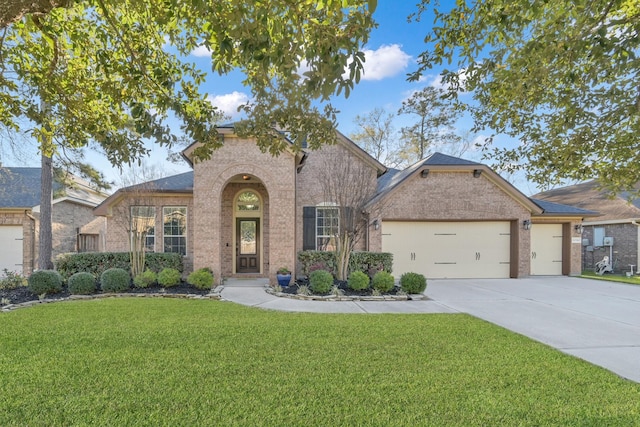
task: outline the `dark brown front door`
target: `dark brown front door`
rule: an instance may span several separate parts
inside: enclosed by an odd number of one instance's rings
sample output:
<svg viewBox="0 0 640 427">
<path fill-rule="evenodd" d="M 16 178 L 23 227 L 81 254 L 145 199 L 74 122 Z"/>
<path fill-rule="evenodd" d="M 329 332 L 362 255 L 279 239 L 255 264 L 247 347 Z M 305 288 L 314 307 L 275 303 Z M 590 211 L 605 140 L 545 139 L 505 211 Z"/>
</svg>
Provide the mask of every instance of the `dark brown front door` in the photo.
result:
<svg viewBox="0 0 640 427">
<path fill-rule="evenodd" d="M 236 223 L 236 273 L 260 273 L 259 265 L 260 261 L 260 246 L 259 238 L 260 232 L 259 225 L 260 223 L 258 218 L 237 218 Z"/>
</svg>

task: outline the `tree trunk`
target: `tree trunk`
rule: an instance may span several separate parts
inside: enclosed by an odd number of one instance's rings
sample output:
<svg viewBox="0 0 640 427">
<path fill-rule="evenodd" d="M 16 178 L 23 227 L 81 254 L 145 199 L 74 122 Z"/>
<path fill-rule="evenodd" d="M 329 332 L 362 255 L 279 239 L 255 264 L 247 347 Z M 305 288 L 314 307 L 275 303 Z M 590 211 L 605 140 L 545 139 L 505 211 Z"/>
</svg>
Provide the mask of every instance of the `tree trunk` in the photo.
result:
<svg viewBox="0 0 640 427">
<path fill-rule="evenodd" d="M 38 269 L 53 269 L 52 254 L 52 205 L 53 183 L 53 176 L 52 159 L 43 154 L 41 156 L 41 186 L 40 209 L 39 249 L 38 264 Z"/>
</svg>

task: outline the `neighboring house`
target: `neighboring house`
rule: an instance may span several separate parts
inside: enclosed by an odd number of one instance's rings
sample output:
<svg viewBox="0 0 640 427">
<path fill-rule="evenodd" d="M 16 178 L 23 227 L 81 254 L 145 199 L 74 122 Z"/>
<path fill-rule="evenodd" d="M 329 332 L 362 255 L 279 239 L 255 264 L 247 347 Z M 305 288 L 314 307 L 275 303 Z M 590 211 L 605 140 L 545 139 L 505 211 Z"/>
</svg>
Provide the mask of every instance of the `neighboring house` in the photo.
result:
<svg viewBox="0 0 640 427">
<path fill-rule="evenodd" d="M 128 251 L 127 227 L 149 218 L 147 247 L 158 252 L 178 252 L 184 254 L 186 269 L 211 268 L 217 280 L 226 277 L 274 277 L 278 268 L 296 266 L 296 253 L 308 249 L 326 250 L 332 247 L 331 238 L 339 224 L 339 209 L 334 200 L 327 200 L 321 184 L 327 175 L 335 172 L 345 161 L 366 171 L 364 187 L 371 188 L 367 225 L 357 246 L 358 250 L 386 251 L 394 254 L 394 276 L 410 271 L 422 273 L 431 278 L 487 277 L 492 278 L 524 277 L 533 274 L 580 274 L 581 237 L 575 230 L 592 212 L 551 203 L 539 203 L 527 197 L 485 165 L 437 153 L 403 171 L 389 170 L 340 133 L 336 145 L 324 145 L 317 151 L 287 151 L 276 157 L 261 151 L 254 138 L 239 138 L 231 125 L 218 128 L 225 142 L 207 161 L 191 162 L 191 155 L 199 145 L 195 144 L 184 150 L 183 155 L 193 167 L 193 171 L 118 190 L 95 209 L 95 214 L 108 217 L 107 250 Z"/>
<path fill-rule="evenodd" d="M 24 167 L 0 167 L 0 276 L 3 269 L 28 275 L 37 267 L 41 168 Z M 54 258 L 60 254 L 70 252 L 99 251 L 104 250 L 106 220 L 93 216 L 93 208 L 107 197 L 103 194 L 95 191 L 84 181 L 75 177 L 71 177 L 72 184 L 66 186 L 54 181 L 54 196 L 52 208 L 52 253 Z"/>
<path fill-rule="evenodd" d="M 599 212 L 600 216 L 585 220 L 583 224 L 583 269 L 593 269 L 596 263 L 606 256 L 610 257 L 613 262 L 615 272 L 631 271 L 631 264 L 636 272 L 640 262 L 640 199 L 630 197 L 629 193 L 621 193 L 612 198 L 609 192 L 598 188 L 598 182 L 594 180 L 578 184 L 546 191 L 533 196 L 541 199 L 561 203 L 566 203 L 578 207 Z"/>
</svg>

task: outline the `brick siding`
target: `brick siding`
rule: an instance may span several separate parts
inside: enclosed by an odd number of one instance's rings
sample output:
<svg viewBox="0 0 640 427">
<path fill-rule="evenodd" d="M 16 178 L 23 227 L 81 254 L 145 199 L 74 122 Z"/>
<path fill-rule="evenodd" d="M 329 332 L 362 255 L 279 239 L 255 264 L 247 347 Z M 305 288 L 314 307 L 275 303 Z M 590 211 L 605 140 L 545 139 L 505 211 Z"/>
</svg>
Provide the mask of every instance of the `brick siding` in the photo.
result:
<svg viewBox="0 0 640 427">
<path fill-rule="evenodd" d="M 602 260 L 604 256 L 610 256 L 610 248 L 607 246 L 594 246 L 594 227 L 604 227 L 604 236 L 613 237 L 613 245 L 612 249 L 614 266 L 614 272 L 619 273 L 630 271 L 630 265 L 635 265 L 634 271 L 636 271 L 638 264 L 638 227 L 630 223 L 622 223 L 620 224 L 615 224 L 592 226 L 585 226 L 582 236 L 583 239 L 587 239 L 594 251 L 588 251 L 586 246 L 582 247 L 583 259 L 583 268 L 586 270 L 593 270 L 596 262 Z"/>
</svg>

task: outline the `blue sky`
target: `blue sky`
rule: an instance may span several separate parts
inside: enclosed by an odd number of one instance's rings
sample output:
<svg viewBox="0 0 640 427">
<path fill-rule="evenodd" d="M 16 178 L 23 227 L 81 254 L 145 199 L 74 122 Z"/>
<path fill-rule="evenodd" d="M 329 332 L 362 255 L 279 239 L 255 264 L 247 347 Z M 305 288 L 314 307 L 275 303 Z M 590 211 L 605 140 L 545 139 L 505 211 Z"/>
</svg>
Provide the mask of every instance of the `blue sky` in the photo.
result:
<svg viewBox="0 0 640 427">
<path fill-rule="evenodd" d="M 391 113 L 396 113 L 402 104 L 412 93 L 429 85 L 437 86 L 439 69 L 434 69 L 419 82 L 407 82 L 407 74 L 417 69 L 416 57 L 425 49 L 424 37 L 430 30 L 431 19 L 423 17 L 420 22 L 408 22 L 407 17 L 416 10 L 415 2 L 409 1 L 379 0 L 374 16 L 379 25 L 372 32 L 365 48 L 366 59 L 364 76 L 348 98 L 337 97 L 332 100 L 332 104 L 341 111 L 338 116 L 338 129 L 347 136 L 357 129 L 353 121 L 356 115 L 365 115 L 374 108 L 380 107 Z M 210 75 L 202 89 L 207 93 L 212 103 L 230 115 L 232 120 L 240 118 L 236 112 L 237 106 L 249 99 L 250 90 L 241 84 L 242 76 L 238 71 L 224 76 Z M 190 169 L 186 164 L 179 165 L 166 162 L 167 151 L 163 148 L 150 146 L 153 151 L 145 163 L 154 165 L 166 174 L 180 173 Z M 86 158 L 112 181 L 119 182 L 119 171 L 96 153 L 89 153 Z M 187 58 L 195 63 L 203 70 L 211 70 L 211 63 L 207 52 L 196 50 Z M 528 195 L 537 190 L 521 178 L 515 178 L 511 181 L 522 191 Z M 31 156 L 31 165 L 5 157 L 3 164 L 18 166 L 39 166 L 38 156 Z M 471 129 L 472 125 L 469 120 L 463 118 L 458 123 L 458 131 L 463 134 Z M 470 151 L 461 156 L 470 160 L 482 161 L 480 152 Z M 394 124 L 396 130 L 408 124 L 407 118 L 397 117 Z M 497 143 L 503 145 L 513 143 L 497 137 Z M 484 135 L 472 135 L 476 138 L 484 140 Z"/>
</svg>

